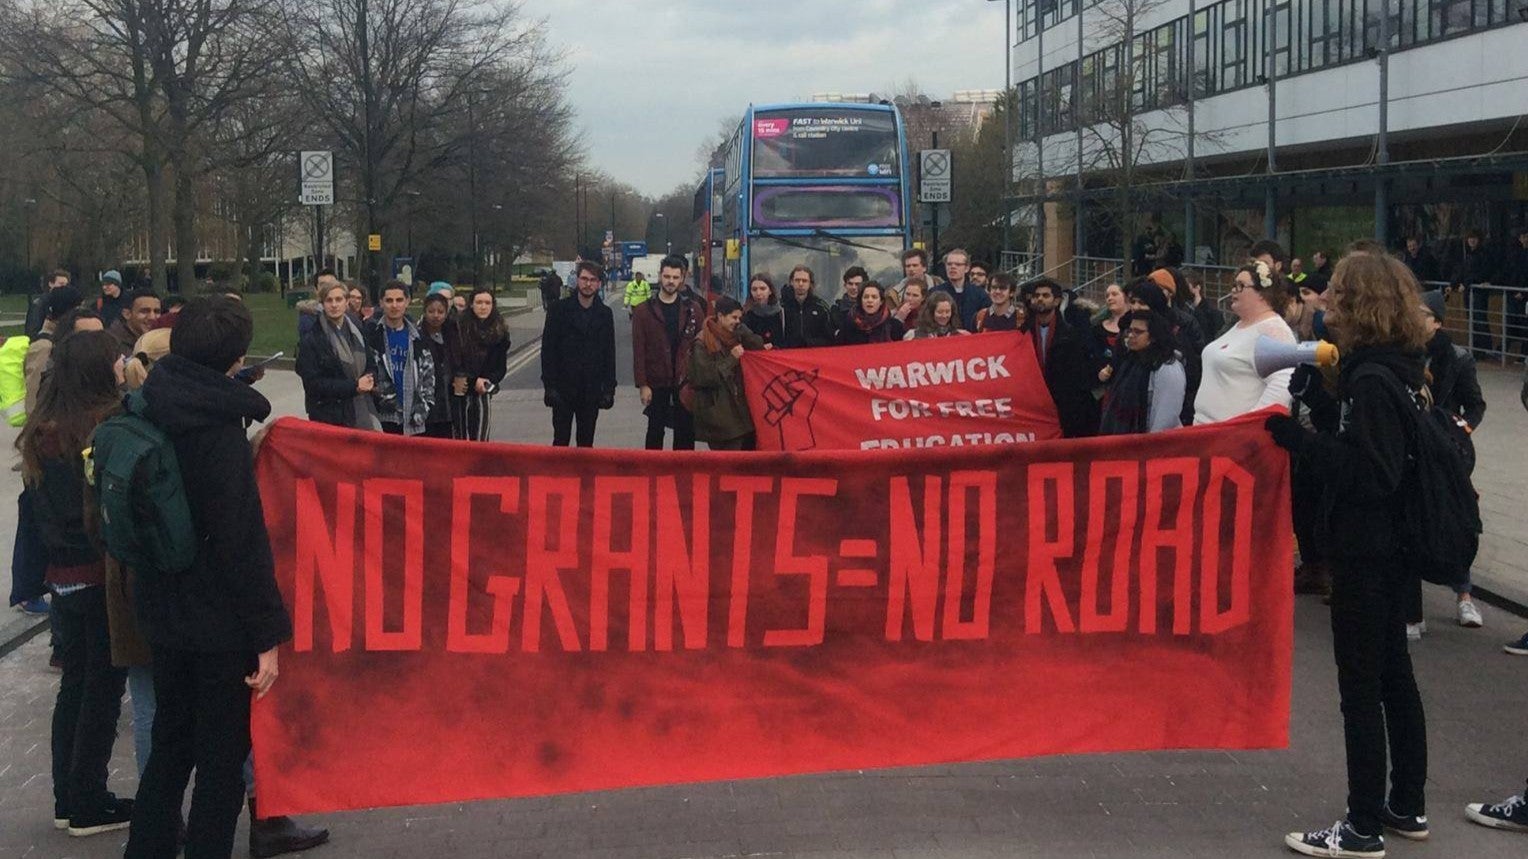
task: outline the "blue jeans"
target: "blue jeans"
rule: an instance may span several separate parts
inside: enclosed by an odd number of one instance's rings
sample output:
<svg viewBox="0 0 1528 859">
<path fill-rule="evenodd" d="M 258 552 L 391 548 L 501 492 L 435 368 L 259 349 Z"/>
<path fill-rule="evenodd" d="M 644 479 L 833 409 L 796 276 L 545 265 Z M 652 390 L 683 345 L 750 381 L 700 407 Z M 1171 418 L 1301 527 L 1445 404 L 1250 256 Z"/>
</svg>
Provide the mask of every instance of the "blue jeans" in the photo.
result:
<svg viewBox="0 0 1528 859">
<path fill-rule="evenodd" d="M 134 750 L 138 776 L 141 781 L 147 765 L 152 745 L 152 728 L 156 709 L 152 669 L 150 666 L 135 666 L 128 669 L 127 685 L 131 700 Z"/>
</svg>

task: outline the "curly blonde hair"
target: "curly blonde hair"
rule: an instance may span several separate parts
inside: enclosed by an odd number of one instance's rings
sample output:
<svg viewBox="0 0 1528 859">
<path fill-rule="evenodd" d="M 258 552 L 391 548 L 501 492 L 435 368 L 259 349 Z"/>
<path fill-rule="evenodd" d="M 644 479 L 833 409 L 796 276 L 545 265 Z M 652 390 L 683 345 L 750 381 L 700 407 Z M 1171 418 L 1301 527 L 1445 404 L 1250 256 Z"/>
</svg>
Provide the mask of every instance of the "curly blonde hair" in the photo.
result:
<svg viewBox="0 0 1528 859">
<path fill-rule="evenodd" d="M 1361 252 L 1348 253 L 1336 264 L 1326 296 L 1327 308 L 1326 321 L 1340 349 L 1345 353 L 1356 347 L 1375 346 L 1392 346 L 1411 351 L 1421 351 L 1431 335 L 1416 309 L 1421 301 L 1419 284 L 1409 268 L 1389 253 Z"/>
</svg>

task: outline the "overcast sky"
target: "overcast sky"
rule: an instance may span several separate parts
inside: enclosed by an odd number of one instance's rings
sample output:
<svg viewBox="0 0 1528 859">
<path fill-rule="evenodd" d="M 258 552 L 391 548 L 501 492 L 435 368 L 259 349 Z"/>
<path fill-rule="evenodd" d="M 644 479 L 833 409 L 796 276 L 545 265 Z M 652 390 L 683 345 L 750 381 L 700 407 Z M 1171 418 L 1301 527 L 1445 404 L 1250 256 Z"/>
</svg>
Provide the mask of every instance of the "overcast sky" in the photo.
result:
<svg viewBox="0 0 1528 859">
<path fill-rule="evenodd" d="M 698 147 L 716 134 L 723 119 L 740 116 L 747 104 L 803 100 L 818 92 L 887 92 L 911 79 L 933 99 L 964 89 L 1001 89 L 1004 80 L 1003 3 L 986 0 L 524 0 L 525 14 L 548 20 L 550 41 L 567 50 L 570 70 L 568 97 L 575 108 L 591 164 L 649 195 L 659 196 L 699 176 Z"/>
</svg>

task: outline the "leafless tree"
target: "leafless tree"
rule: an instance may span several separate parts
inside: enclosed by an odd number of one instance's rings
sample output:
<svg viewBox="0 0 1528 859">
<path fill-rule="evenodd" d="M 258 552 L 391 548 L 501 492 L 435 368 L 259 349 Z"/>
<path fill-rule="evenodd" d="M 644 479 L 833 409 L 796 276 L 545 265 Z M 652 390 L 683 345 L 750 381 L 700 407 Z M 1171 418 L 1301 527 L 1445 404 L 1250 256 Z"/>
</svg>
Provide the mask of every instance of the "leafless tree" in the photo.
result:
<svg viewBox="0 0 1528 859">
<path fill-rule="evenodd" d="M 470 171 L 467 193 L 470 220 L 481 230 L 481 214 L 505 205 L 478 194 L 478 146 L 486 146 L 483 128 L 497 110 L 518 111 L 517 136 L 565 140 L 566 110 L 536 113 L 538 90 L 553 90 L 560 105 L 560 59 L 547 48 L 541 23 L 525 19 L 518 3 L 477 0 L 283 0 L 282 24 L 292 48 L 288 56 L 290 71 L 315 121 L 323 124 L 341 153 L 339 168 L 353 172 L 358 232 L 380 233 L 405 205 L 405 198 L 428 190 L 430 177 L 465 159 Z M 376 279 L 375 266 L 368 261 L 366 274 Z"/>
</svg>

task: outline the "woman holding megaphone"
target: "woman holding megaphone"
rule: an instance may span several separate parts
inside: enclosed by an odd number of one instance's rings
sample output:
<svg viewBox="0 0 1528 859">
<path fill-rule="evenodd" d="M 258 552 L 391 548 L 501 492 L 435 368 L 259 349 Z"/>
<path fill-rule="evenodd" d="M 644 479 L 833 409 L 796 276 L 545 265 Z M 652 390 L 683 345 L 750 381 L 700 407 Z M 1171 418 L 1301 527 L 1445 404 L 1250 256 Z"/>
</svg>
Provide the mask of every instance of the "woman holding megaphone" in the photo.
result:
<svg viewBox="0 0 1528 859">
<path fill-rule="evenodd" d="M 1414 572 L 1401 556 L 1408 473 L 1408 437 L 1418 420 L 1416 405 L 1404 389 L 1419 390 L 1424 384 L 1424 347 L 1428 334 L 1416 309 L 1419 297 L 1415 279 L 1404 265 L 1384 252 L 1353 251 L 1337 264 L 1329 286 L 1326 322 L 1342 354 L 1335 390 L 1342 418 L 1335 432 L 1312 433 L 1289 416 L 1271 416 L 1266 424 L 1276 443 L 1290 451 L 1300 471 L 1313 477 L 1319 491 L 1316 539 L 1332 570 L 1332 627 L 1347 758 L 1347 814 L 1328 829 L 1287 835 L 1284 843 L 1298 853 L 1315 856 L 1382 856 L 1384 829 L 1414 841 L 1428 837 L 1424 795 L 1426 772 L 1425 719 L 1407 648 L 1405 629 L 1407 595 Z M 1388 797 L 1386 790 L 1387 746 L 1392 775 Z"/>
</svg>

